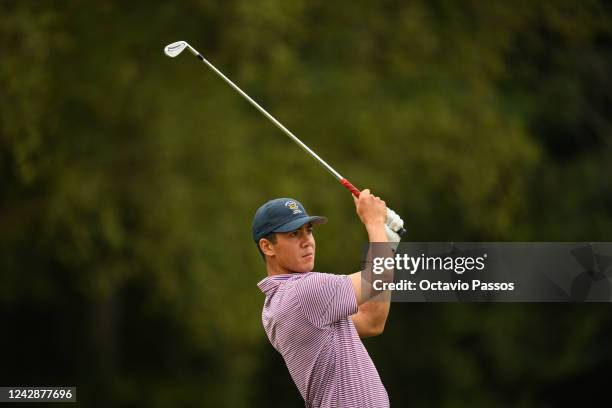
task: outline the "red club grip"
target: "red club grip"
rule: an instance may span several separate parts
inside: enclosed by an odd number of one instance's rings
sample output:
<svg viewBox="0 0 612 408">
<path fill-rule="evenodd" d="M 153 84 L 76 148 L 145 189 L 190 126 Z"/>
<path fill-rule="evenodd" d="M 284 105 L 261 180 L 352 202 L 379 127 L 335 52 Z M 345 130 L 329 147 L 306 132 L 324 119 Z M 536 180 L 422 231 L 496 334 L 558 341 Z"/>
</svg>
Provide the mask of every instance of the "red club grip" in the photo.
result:
<svg viewBox="0 0 612 408">
<path fill-rule="evenodd" d="M 346 179 L 344 178 L 343 177 L 340 181 L 342 185 L 350 191 L 355 197 L 359 197 L 360 193 L 360 190 L 359 190 Z"/>
</svg>

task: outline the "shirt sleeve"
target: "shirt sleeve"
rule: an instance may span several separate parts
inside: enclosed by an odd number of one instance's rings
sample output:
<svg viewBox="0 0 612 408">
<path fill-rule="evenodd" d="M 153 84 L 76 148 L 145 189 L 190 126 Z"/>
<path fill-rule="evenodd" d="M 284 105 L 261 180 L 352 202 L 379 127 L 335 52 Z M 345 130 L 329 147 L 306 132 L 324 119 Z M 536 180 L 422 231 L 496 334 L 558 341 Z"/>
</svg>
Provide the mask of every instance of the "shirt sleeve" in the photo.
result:
<svg viewBox="0 0 612 408">
<path fill-rule="evenodd" d="M 358 312 L 358 306 L 351 279 L 348 275 L 336 275 L 324 273 L 312 273 L 299 281 L 296 286 L 297 297 L 304 313 L 309 321 L 318 327 L 322 328 Z"/>
</svg>

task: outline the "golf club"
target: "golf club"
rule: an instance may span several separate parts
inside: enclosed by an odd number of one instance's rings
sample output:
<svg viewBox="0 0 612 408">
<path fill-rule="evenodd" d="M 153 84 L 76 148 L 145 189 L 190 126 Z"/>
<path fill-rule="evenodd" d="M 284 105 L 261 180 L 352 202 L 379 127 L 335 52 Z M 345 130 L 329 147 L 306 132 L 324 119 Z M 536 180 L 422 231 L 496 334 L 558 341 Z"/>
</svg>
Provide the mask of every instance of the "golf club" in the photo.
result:
<svg viewBox="0 0 612 408">
<path fill-rule="evenodd" d="M 273 123 L 312 157 L 316 160 L 356 197 L 359 197 L 360 191 L 345 178 L 336 171 L 275 118 L 264 109 L 207 60 L 196 50 L 185 41 L 178 41 L 167 45 L 164 49 L 164 53 L 169 57 L 173 58 L 179 55 L 186 49 L 203 62 L 228 84 L 248 101 Z M 394 220 L 391 227 L 399 236 L 404 235 L 403 220 L 392 210 L 387 207 L 387 222 Z"/>
</svg>

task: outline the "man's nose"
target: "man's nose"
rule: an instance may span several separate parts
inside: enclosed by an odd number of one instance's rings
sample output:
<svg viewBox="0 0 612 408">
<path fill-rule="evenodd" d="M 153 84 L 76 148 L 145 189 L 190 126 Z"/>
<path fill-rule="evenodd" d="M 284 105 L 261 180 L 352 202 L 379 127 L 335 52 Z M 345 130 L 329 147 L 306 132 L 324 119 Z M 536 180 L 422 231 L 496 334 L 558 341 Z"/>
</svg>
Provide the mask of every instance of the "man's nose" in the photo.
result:
<svg viewBox="0 0 612 408">
<path fill-rule="evenodd" d="M 313 235 L 305 234 L 303 239 L 302 240 L 302 245 L 303 247 L 310 246 L 313 244 L 314 240 L 312 236 Z"/>
</svg>

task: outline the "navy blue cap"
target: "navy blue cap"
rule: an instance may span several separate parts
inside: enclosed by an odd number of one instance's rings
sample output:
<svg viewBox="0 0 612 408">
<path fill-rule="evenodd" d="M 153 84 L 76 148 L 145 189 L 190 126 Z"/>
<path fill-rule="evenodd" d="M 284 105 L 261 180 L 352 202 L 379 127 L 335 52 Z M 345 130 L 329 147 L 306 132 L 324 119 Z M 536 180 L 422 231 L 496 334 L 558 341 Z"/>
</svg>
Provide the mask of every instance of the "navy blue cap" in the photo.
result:
<svg viewBox="0 0 612 408">
<path fill-rule="evenodd" d="M 295 199 L 287 198 L 277 198 L 267 202 L 258 209 L 254 217 L 252 224 L 252 233 L 254 241 L 258 243 L 261 238 L 273 232 L 288 232 L 296 230 L 308 223 L 317 224 L 323 224 L 327 222 L 327 218 L 320 216 L 309 216 L 301 203 Z"/>
</svg>

